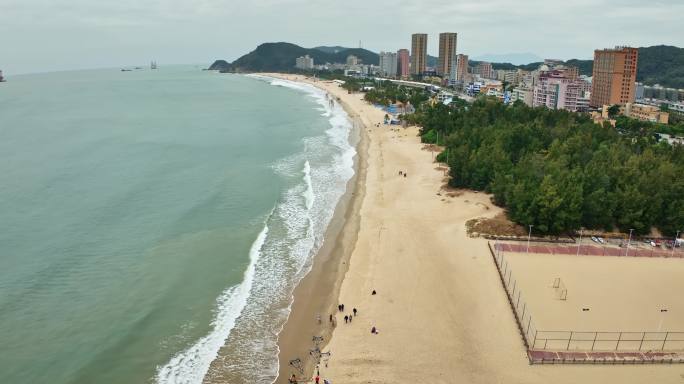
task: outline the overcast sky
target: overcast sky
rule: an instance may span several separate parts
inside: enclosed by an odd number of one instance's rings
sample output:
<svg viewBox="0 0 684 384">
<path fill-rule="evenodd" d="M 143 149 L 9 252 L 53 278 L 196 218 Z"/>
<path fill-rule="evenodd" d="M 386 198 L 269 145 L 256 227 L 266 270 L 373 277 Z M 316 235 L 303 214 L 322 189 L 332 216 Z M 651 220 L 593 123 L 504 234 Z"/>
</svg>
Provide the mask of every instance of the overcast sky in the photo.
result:
<svg viewBox="0 0 684 384">
<path fill-rule="evenodd" d="M 219 57 L 231 61 L 263 42 L 286 41 L 309 47 L 320 45 L 339 45 L 357 47 L 361 39 L 364 48 L 376 51 L 410 48 L 410 33 L 418 32 L 429 33 L 428 52 L 436 56 L 438 32 L 458 32 L 458 52 L 476 56 L 489 53 L 530 52 L 545 58 L 592 58 L 593 49 L 621 45 L 644 46 L 660 44 L 684 46 L 684 0 L 409 0 L 378 1 L 358 0 L 98 0 L 0 0 L 0 67 L 6 74 L 146 64 L 153 59 L 161 64 L 208 63 Z"/>
</svg>

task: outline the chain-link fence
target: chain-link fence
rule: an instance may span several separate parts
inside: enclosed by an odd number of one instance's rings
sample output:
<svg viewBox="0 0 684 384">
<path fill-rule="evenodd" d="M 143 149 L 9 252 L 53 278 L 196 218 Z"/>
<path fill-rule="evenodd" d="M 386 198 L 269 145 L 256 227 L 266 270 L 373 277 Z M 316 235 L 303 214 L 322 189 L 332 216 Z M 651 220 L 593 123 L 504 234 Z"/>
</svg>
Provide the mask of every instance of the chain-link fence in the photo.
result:
<svg viewBox="0 0 684 384">
<path fill-rule="evenodd" d="M 675 332 L 671 331 L 655 332 L 648 331 L 634 332 L 616 331 L 612 332 L 600 331 L 550 330 L 540 330 L 532 319 L 531 308 L 526 302 L 508 261 L 504 256 L 504 246 L 493 246 L 488 242 L 489 248 L 496 266 L 525 345 L 528 350 L 571 351 L 615 351 L 619 352 L 648 351 L 684 351 L 684 332 Z M 553 286 L 560 289 L 562 286 L 559 281 L 558 287 Z"/>
</svg>

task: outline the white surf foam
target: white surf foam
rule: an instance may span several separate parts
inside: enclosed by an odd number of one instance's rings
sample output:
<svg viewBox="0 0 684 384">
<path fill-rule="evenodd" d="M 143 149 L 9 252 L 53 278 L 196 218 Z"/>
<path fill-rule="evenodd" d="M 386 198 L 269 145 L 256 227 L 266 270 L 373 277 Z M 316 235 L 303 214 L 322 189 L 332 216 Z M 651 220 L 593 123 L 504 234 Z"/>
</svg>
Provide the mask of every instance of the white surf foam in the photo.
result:
<svg viewBox="0 0 684 384">
<path fill-rule="evenodd" d="M 265 224 L 263 228 L 250 248 L 250 261 L 242 282 L 225 290 L 217 300 L 217 306 L 216 315 L 212 323 L 213 330 L 187 349 L 177 354 L 165 365 L 157 369 L 156 381 L 161 384 L 201 384 L 208 370 L 211 363 L 217 356 L 220 349 L 224 344 L 235 325 L 236 320 L 246 305 L 250 290 L 253 283 L 256 265 L 260 257 L 260 253 L 266 239 L 269 225 Z"/>
<path fill-rule="evenodd" d="M 311 168 L 308 159 L 305 163 L 303 172 L 304 176 L 303 178 L 306 184 L 306 189 L 304 193 L 305 202 L 307 210 L 311 210 L 315 199 L 315 195 L 314 195 L 311 177 Z"/>
<path fill-rule="evenodd" d="M 247 75 L 277 86 L 287 87 L 303 93 L 315 101 L 317 109 L 327 118 L 330 125 L 324 134 L 304 139 L 304 150 L 280 160 L 273 167 L 275 173 L 286 180 L 299 180 L 284 192 L 269 219 L 267 230 L 259 236 L 255 255 L 250 254 L 251 261 L 243 283 L 224 292 L 220 299 L 213 332 L 176 356 L 165 366 L 158 369 L 157 380 L 160 384 L 199 383 L 206 376 L 210 364 L 225 342 L 231 358 L 221 367 L 223 373 L 242 378 L 244 382 L 272 383 L 278 375 L 278 337 L 291 310 L 294 288 L 311 269 L 314 256 L 322 244 L 324 235 L 339 200 L 346 189 L 347 182 L 354 175 L 353 160 L 356 151 L 349 141 L 351 124 L 344 110 L 337 103 L 331 107 L 324 91 L 310 85 L 256 75 Z"/>
</svg>

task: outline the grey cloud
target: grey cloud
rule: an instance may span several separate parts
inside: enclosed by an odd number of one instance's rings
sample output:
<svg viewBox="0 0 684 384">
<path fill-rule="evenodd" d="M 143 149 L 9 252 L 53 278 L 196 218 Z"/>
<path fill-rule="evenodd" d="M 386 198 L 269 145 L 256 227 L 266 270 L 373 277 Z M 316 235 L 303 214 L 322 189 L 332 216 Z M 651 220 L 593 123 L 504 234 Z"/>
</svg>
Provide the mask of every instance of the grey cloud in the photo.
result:
<svg viewBox="0 0 684 384">
<path fill-rule="evenodd" d="M 679 19 L 684 12 L 684 0 L 564 0 L 429 0 L 425 1 L 309 0 L 146 0 L 0 0 L 0 69 L 13 73 L 89 67 L 108 67 L 145 63 L 154 58 L 161 63 L 186 63 L 209 62 L 215 58 L 234 59 L 264 41 L 289 41 L 305 46 L 325 44 L 357 45 L 360 39 L 366 48 L 378 51 L 409 47 L 411 32 L 430 33 L 429 52 L 437 54 L 437 33 L 444 31 L 459 32 L 458 50 L 475 56 L 484 53 L 532 52 L 543 57 L 568 58 L 590 58 L 594 49 L 619 44 L 640 46 L 657 44 L 684 45 L 684 30 Z"/>
</svg>

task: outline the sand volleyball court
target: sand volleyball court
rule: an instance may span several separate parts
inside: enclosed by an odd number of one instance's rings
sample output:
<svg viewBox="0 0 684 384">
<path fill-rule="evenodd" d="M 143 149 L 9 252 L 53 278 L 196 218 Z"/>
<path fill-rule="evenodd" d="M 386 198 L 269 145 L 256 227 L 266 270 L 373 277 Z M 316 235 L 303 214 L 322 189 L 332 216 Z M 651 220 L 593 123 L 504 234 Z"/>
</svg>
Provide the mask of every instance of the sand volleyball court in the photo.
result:
<svg viewBox="0 0 684 384">
<path fill-rule="evenodd" d="M 507 289 L 518 318 L 519 327 L 526 338 L 530 349 L 598 351 L 664 351 L 684 350 L 684 301 L 677 292 L 684 291 L 684 260 L 677 258 L 620 257 L 614 256 L 599 257 L 565 254 L 506 252 L 507 247 L 496 247 L 496 263 L 500 266 L 503 283 Z"/>
</svg>

